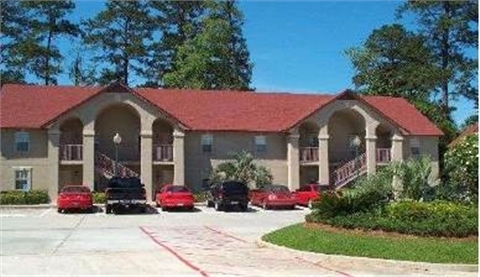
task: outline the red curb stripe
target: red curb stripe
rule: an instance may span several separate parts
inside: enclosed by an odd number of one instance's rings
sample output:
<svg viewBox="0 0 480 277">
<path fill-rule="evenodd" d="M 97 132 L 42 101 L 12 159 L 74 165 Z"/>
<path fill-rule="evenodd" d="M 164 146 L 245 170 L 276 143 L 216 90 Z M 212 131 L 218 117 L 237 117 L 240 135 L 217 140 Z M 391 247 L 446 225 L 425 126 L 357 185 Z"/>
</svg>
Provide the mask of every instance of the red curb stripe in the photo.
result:
<svg viewBox="0 0 480 277">
<path fill-rule="evenodd" d="M 244 243 L 248 243 L 248 241 L 242 239 L 229 234 L 223 232 L 215 229 L 208 226 L 205 226 L 203 227 L 209 230 L 222 235 L 236 240 Z"/>
<path fill-rule="evenodd" d="M 348 274 L 348 273 L 333 269 L 320 265 L 320 264 L 309 261 L 300 257 L 296 257 L 294 258 L 303 262 L 308 263 L 321 268 L 327 270 L 338 273 L 339 274 L 348 277 L 355 277 L 352 275 Z"/>
<path fill-rule="evenodd" d="M 202 276 L 206 277 L 210 277 L 207 273 L 191 263 L 171 248 L 159 241 L 152 234 L 154 233 L 149 232 L 143 227 L 138 227 L 149 237 L 158 245 L 162 247 L 172 254 L 178 259 L 186 265 L 195 271 L 199 272 Z"/>
</svg>

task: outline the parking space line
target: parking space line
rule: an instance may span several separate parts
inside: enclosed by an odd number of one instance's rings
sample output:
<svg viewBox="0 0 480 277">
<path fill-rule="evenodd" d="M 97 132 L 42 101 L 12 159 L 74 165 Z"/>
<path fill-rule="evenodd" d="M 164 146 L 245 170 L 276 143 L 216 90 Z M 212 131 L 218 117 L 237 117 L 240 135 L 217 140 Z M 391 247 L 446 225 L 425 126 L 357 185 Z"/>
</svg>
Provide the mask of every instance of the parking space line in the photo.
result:
<svg viewBox="0 0 480 277">
<path fill-rule="evenodd" d="M 194 265 L 174 250 L 158 240 L 157 239 L 153 234 L 155 234 L 155 232 L 149 232 L 143 227 L 139 227 L 146 235 L 158 245 L 160 246 L 169 252 L 173 255 L 179 260 L 187 266 L 195 271 L 199 272 L 202 276 L 206 277 L 210 277 L 210 275 L 198 267 Z"/>
<path fill-rule="evenodd" d="M 43 217 L 50 212 L 51 212 L 52 208 L 50 208 L 40 214 L 38 217 L 42 218 Z"/>
</svg>

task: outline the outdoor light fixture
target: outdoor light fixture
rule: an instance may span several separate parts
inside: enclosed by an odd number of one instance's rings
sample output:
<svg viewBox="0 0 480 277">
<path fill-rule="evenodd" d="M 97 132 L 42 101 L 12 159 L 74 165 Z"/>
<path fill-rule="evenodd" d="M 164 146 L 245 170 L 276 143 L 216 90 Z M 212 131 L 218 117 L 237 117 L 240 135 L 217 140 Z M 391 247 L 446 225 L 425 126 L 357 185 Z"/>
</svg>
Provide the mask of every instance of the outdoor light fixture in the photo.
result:
<svg viewBox="0 0 480 277">
<path fill-rule="evenodd" d="M 116 133 L 113 138 L 113 140 L 115 147 L 115 164 L 113 170 L 114 168 L 114 176 L 117 176 L 117 172 L 118 158 L 118 147 L 122 140 L 121 136 L 117 133 Z"/>
</svg>

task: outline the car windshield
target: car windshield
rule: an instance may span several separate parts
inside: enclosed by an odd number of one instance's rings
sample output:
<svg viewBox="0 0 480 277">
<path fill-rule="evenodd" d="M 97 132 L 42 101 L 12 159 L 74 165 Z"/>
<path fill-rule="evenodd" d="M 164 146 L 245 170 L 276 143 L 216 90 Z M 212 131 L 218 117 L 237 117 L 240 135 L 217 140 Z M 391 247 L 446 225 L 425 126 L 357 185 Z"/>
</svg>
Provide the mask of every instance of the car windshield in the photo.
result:
<svg viewBox="0 0 480 277">
<path fill-rule="evenodd" d="M 275 185 L 271 187 L 270 190 L 271 191 L 275 193 L 286 193 L 290 192 L 288 188 L 284 186 L 280 185 Z"/>
<path fill-rule="evenodd" d="M 62 192 L 67 193 L 87 193 L 91 191 L 86 187 L 80 186 L 70 186 L 68 187 L 64 187 L 62 190 Z"/>
<path fill-rule="evenodd" d="M 169 188 L 168 191 L 173 192 L 189 192 L 188 188 L 187 188 L 183 186 L 173 186 Z"/>
</svg>

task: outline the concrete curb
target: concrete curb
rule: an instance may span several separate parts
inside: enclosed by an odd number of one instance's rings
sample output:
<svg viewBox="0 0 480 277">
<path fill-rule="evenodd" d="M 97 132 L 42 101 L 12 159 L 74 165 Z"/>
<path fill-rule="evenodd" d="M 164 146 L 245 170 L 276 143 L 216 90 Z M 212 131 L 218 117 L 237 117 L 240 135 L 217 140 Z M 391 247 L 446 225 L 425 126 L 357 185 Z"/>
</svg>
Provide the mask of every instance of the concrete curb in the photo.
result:
<svg viewBox="0 0 480 277">
<path fill-rule="evenodd" d="M 35 205 L 0 205 L 0 209 L 41 209 L 56 208 L 56 204 L 39 204 Z"/>
<path fill-rule="evenodd" d="M 453 273 L 470 272 L 468 273 L 478 272 L 478 265 L 462 264 L 442 264 L 422 262 L 403 261 L 361 257 L 316 253 L 297 250 L 277 245 L 264 241 L 260 237 L 255 243 L 260 247 L 264 247 L 273 248 L 279 250 L 289 251 L 309 260 L 314 260 L 311 262 L 316 262 L 320 259 L 324 262 L 335 262 L 344 264 L 359 263 L 365 266 L 369 266 L 376 267 L 380 266 L 389 267 L 395 267 L 405 269 L 415 270 L 421 272 L 431 271 L 434 272 L 449 272 Z"/>
</svg>

